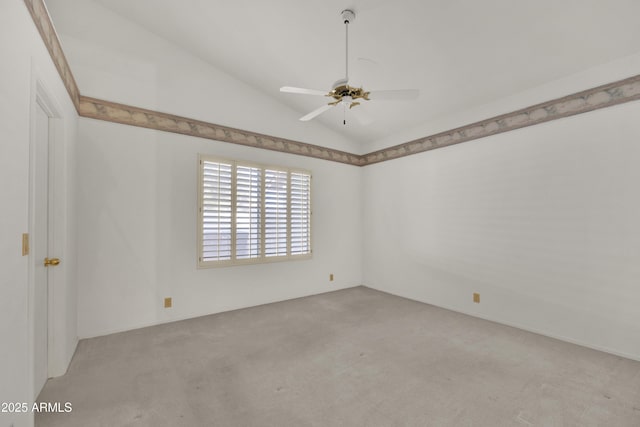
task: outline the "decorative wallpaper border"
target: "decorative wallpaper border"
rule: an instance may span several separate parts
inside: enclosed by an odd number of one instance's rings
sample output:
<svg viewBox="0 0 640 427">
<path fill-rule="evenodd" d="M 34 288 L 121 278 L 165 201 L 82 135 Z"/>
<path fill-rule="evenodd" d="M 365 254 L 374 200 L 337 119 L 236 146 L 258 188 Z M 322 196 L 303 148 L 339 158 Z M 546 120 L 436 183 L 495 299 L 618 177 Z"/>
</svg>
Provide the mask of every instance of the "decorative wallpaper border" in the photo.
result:
<svg viewBox="0 0 640 427">
<path fill-rule="evenodd" d="M 80 96 L 79 116 L 176 133 L 236 144 L 311 157 L 353 165 L 362 166 L 363 160 L 362 156 L 328 148 L 296 141 L 266 135 L 239 129 L 232 128 L 173 115 L 92 98 Z"/>
<path fill-rule="evenodd" d="M 362 155 L 355 154 L 310 144 L 223 126 L 122 104 L 81 96 L 43 0 L 24 0 L 24 1 L 80 116 L 186 135 L 321 159 L 357 166 L 365 166 L 485 137 L 590 111 L 640 99 L 640 75 L 590 89 L 457 128 Z"/>
<path fill-rule="evenodd" d="M 23 0 L 48 50 L 51 57 L 77 111 L 79 104 L 80 93 L 64 53 L 48 12 L 42 0 Z"/>
<path fill-rule="evenodd" d="M 465 142 L 590 111 L 640 99 L 640 75 L 576 93 L 495 117 L 363 155 L 359 155 L 305 143 L 222 126 L 178 116 L 82 96 L 80 97 L 79 114 L 86 117 L 215 140 L 311 157 L 358 166 L 364 166 Z"/>
<path fill-rule="evenodd" d="M 481 138 L 582 113 L 640 99 L 640 74 L 636 76 L 583 91 L 471 124 L 383 149 L 364 155 L 364 165 L 368 165 Z"/>
</svg>

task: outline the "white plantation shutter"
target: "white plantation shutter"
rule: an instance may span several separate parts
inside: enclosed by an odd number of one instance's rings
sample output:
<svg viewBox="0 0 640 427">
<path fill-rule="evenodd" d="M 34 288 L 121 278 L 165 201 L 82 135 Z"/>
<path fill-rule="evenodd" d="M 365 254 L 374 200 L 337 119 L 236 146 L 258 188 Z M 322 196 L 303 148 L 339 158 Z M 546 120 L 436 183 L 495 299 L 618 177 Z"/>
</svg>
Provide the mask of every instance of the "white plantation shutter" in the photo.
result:
<svg viewBox="0 0 640 427">
<path fill-rule="evenodd" d="M 265 172 L 265 256 L 270 257 L 287 255 L 287 239 L 288 235 L 287 231 L 288 213 L 288 175 L 287 171 L 266 169 Z"/>
<path fill-rule="evenodd" d="M 208 267 L 307 258 L 311 256 L 311 174 L 305 171 L 265 166 L 214 158 L 200 155 L 200 177 L 199 210 L 200 214 L 199 253 L 199 267 Z"/>
<path fill-rule="evenodd" d="M 261 231 L 262 227 L 262 169 L 259 167 L 254 167 L 237 165 L 236 170 L 236 258 L 240 259 L 255 258 L 260 257 L 262 248 L 262 235 Z"/>
<path fill-rule="evenodd" d="M 232 225 L 232 164 L 203 161 L 202 196 L 201 216 L 202 220 L 202 261 L 219 261 L 231 259 Z"/>
<path fill-rule="evenodd" d="M 311 230 L 311 201 L 310 197 L 311 175 L 307 173 L 291 172 L 290 179 L 291 194 L 290 203 L 291 216 L 290 219 L 290 228 L 291 240 L 290 251 L 291 255 L 308 254 L 311 252 L 311 238 L 310 234 Z"/>
</svg>

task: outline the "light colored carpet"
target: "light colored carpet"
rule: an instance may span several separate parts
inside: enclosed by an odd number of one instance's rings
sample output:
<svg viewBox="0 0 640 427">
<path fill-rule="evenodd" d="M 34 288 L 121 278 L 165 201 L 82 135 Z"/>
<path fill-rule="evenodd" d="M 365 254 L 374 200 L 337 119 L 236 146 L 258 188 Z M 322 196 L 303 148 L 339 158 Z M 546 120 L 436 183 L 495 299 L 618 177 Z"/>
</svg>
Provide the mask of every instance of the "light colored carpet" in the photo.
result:
<svg viewBox="0 0 640 427">
<path fill-rule="evenodd" d="M 188 320 L 81 341 L 67 375 L 47 382 L 39 400 L 72 403 L 73 411 L 67 414 L 38 414 L 36 426 L 395 426 L 640 426 L 640 363 L 365 288 L 357 288 Z"/>
</svg>

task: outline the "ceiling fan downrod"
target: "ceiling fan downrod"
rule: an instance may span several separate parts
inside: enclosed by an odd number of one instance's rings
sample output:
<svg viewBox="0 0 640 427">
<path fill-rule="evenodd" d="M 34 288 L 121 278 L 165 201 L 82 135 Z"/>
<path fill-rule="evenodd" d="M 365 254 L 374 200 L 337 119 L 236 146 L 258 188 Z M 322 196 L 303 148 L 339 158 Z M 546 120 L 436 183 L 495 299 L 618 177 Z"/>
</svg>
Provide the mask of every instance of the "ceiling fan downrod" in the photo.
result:
<svg viewBox="0 0 640 427">
<path fill-rule="evenodd" d="M 355 14 L 351 9 L 346 9 L 341 12 L 342 19 L 345 26 L 345 46 L 346 44 L 345 53 L 345 79 L 348 83 L 349 75 L 349 67 L 348 46 L 349 48 L 348 41 L 348 28 L 350 23 L 355 20 Z"/>
</svg>

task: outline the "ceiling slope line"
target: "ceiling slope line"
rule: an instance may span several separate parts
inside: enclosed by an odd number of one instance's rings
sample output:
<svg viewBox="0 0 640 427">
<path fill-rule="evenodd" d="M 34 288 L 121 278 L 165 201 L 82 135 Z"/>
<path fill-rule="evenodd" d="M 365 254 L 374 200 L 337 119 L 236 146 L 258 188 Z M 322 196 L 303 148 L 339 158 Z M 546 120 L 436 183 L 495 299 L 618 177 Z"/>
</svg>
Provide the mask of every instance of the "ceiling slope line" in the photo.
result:
<svg viewBox="0 0 640 427">
<path fill-rule="evenodd" d="M 58 37 L 43 0 L 23 0 L 44 43 L 68 93 L 75 108 L 79 113 L 79 108 L 80 92 L 65 55 Z"/>
<path fill-rule="evenodd" d="M 80 96 L 79 116 L 112 122 L 180 134 L 275 151 L 315 158 L 358 166 L 363 166 L 363 157 L 359 155 L 311 144 L 224 126 L 165 113 L 88 97 Z"/>
<path fill-rule="evenodd" d="M 364 155 L 364 166 L 373 164 L 477 139 L 575 115 L 640 99 L 640 74 L 632 77 L 617 81 L 531 106 L 433 135 L 424 137 L 373 152 Z"/>
<path fill-rule="evenodd" d="M 43 0 L 23 0 L 73 103 L 80 116 L 164 131 L 188 135 L 248 146 L 310 157 L 357 166 L 363 166 L 363 156 L 311 144 L 223 126 L 150 110 L 82 96 L 62 48 L 59 38 Z"/>
<path fill-rule="evenodd" d="M 43 0 L 23 0 L 44 42 L 77 111 L 80 116 L 214 140 L 338 162 L 355 166 L 365 166 L 420 153 L 498 134 L 640 99 L 640 75 L 617 81 L 494 117 L 362 155 L 355 154 L 311 144 L 223 126 L 169 114 L 87 97 L 81 95 L 63 51 L 58 37 Z"/>
</svg>

